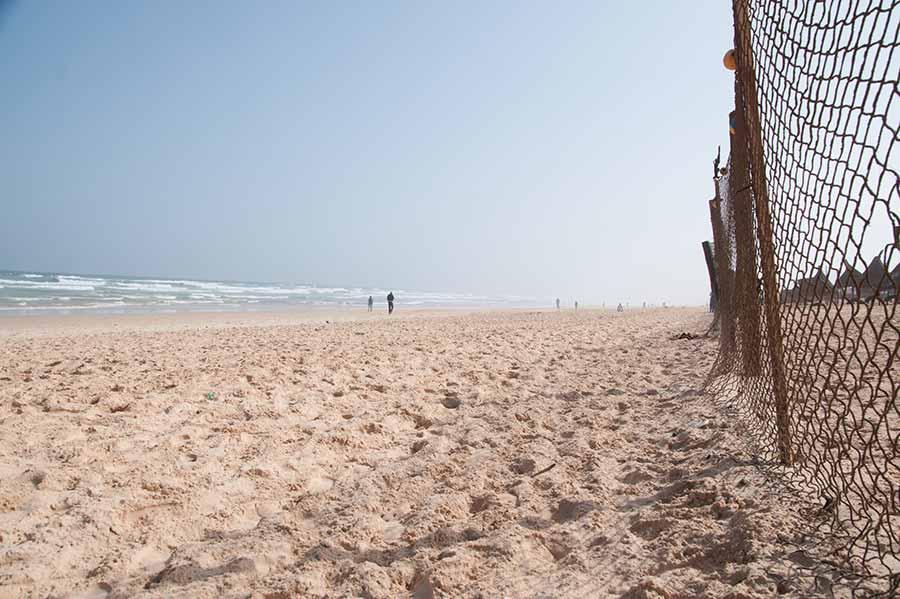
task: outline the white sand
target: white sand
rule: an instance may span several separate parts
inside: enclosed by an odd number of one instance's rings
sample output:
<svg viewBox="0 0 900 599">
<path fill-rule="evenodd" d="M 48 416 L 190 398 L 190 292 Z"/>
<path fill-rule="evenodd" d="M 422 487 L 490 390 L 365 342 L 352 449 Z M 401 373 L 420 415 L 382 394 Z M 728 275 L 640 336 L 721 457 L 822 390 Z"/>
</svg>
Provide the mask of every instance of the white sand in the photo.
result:
<svg viewBox="0 0 900 599">
<path fill-rule="evenodd" d="M 797 563 L 811 560 L 793 545 L 801 531 L 800 504 L 768 483 L 740 449 L 739 430 L 702 395 L 701 385 L 715 355 L 715 340 L 673 340 L 679 332 L 702 333 L 710 317 L 698 309 L 626 312 L 533 312 L 443 315 L 285 314 L 0 319 L 0 596 L 7 597 L 474 597 L 693 597 L 797 595 L 828 585 L 796 571 Z"/>
</svg>

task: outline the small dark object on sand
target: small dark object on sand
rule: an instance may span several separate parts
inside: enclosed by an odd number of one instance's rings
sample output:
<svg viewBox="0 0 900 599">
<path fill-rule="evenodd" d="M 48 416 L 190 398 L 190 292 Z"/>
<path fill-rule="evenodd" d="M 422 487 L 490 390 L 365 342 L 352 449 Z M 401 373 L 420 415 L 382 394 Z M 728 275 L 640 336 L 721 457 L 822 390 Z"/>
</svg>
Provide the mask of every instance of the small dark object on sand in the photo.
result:
<svg viewBox="0 0 900 599">
<path fill-rule="evenodd" d="M 698 339 L 701 335 L 694 334 L 687 332 L 683 332 L 679 334 L 672 337 L 672 340 L 691 340 Z"/>
<path fill-rule="evenodd" d="M 442 399 L 441 402 L 444 407 L 450 409 L 455 409 L 459 407 L 461 403 L 460 399 L 454 395 L 450 395 Z"/>
</svg>

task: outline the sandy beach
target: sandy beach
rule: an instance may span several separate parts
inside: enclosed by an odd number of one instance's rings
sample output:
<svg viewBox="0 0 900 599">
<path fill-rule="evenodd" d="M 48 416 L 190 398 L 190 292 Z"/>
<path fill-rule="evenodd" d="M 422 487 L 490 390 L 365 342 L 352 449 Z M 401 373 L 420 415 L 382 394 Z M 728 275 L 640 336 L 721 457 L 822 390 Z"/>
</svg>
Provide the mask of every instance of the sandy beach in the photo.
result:
<svg viewBox="0 0 900 599">
<path fill-rule="evenodd" d="M 743 597 L 828 595 L 834 580 L 808 553 L 803 538 L 809 507 L 765 478 L 744 448 L 738 424 L 703 395 L 702 384 L 716 355 L 716 340 L 701 337 L 711 318 L 700 308 L 627 311 L 579 311 L 381 314 L 345 313 L 26 317 L 0 319 L 0 596 L 5 597 L 439 597 Z"/>
</svg>

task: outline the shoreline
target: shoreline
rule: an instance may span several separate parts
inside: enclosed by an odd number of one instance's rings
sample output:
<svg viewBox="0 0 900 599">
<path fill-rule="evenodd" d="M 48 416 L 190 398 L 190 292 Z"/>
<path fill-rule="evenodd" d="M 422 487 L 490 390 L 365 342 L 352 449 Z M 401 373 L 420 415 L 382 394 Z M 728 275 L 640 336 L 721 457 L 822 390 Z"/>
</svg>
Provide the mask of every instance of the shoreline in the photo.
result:
<svg viewBox="0 0 900 599">
<path fill-rule="evenodd" d="M 108 313 L 72 314 L 21 314 L 0 316 L 0 338 L 14 336 L 51 336 L 69 334 L 118 332 L 123 331 L 171 331 L 199 329 L 307 324 L 318 322 L 342 322 L 379 320 L 388 318 L 386 310 L 369 312 L 364 308 L 335 309 L 331 307 L 314 308 L 305 307 L 297 309 L 275 309 L 255 311 L 184 311 L 112 314 Z M 452 308 L 424 308 L 396 311 L 390 318 L 395 319 L 405 319 L 413 317 L 433 317 L 500 312 L 520 313 L 539 310 L 528 309 Z"/>
<path fill-rule="evenodd" d="M 152 332 L 249 327 L 284 326 L 329 322 L 365 322 L 388 319 L 398 320 L 489 314 L 496 315 L 538 313 L 548 314 L 561 313 L 577 313 L 571 309 L 558 311 L 554 308 L 513 307 L 399 308 L 391 317 L 383 310 L 376 310 L 370 313 L 363 307 L 350 307 L 338 309 L 331 307 L 304 307 L 253 311 L 181 311 L 161 312 L 49 314 L 0 314 L 0 338 L 43 336 L 58 336 L 128 331 L 137 332 Z M 698 307 L 687 306 L 663 308 L 638 308 L 627 310 L 622 314 L 693 310 Z M 578 309 L 577 314 L 616 313 L 615 308 L 586 307 Z"/>
<path fill-rule="evenodd" d="M 126 331 L 173 331 L 199 329 L 265 326 L 277 326 L 323 322 L 369 321 L 388 317 L 386 310 L 369 312 L 364 308 L 304 307 L 253 311 L 192 311 L 109 313 L 45 314 L 21 314 L 0 316 L 0 337 L 23 335 L 30 336 L 89 333 L 104 333 Z M 391 318 L 407 318 L 411 316 L 431 316 L 460 315 L 483 310 L 445 309 L 419 309 L 395 313 Z"/>
</svg>

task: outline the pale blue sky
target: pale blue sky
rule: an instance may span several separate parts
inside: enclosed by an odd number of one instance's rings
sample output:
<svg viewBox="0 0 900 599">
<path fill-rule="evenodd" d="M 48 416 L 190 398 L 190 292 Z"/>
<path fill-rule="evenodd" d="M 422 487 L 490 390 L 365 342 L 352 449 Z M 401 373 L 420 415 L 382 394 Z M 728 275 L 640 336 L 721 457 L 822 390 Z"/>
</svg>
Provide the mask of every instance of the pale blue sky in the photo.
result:
<svg viewBox="0 0 900 599">
<path fill-rule="evenodd" d="M 268 280 L 578 298 L 585 302 L 705 302 L 709 289 L 699 242 L 710 237 L 707 201 L 712 194 L 711 163 L 717 144 L 727 144 L 727 115 L 732 104 L 732 78 L 720 62 L 732 39 L 730 1 L 580 2 L 88 2 L 18 2 L 0 8 L 0 268 L 160 276 Z"/>
</svg>

